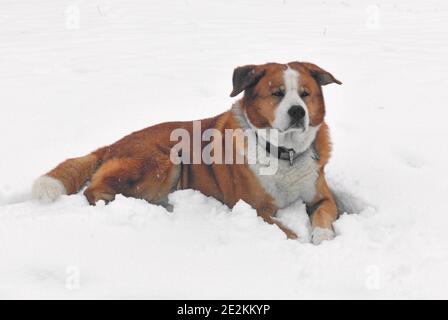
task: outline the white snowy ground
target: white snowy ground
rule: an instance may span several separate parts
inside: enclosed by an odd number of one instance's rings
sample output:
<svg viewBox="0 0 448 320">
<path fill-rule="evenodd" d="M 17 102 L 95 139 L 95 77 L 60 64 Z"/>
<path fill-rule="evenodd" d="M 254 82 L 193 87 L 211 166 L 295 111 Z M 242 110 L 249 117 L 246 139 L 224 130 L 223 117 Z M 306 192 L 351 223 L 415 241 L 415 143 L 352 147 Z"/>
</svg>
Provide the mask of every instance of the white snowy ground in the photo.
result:
<svg viewBox="0 0 448 320">
<path fill-rule="evenodd" d="M 447 173 L 448 59 L 448 1 L 275 0 L 253 1 L 230 0 L 114 1 L 0 0 L 0 298 L 448 298 L 448 177 Z M 309 222 L 301 203 L 280 214 L 302 235 L 301 242 L 287 240 L 278 229 L 263 223 L 244 202 L 232 210 L 194 191 L 173 193 L 174 213 L 138 200 L 121 197 L 108 206 L 89 207 L 82 195 L 65 197 L 47 206 L 30 200 L 31 181 L 65 158 L 83 155 L 130 132 L 166 120 L 196 119 L 217 114 L 230 107 L 231 73 L 238 64 L 310 60 L 329 70 L 345 84 L 325 87 L 329 123 L 334 144 L 333 157 L 327 171 L 332 186 L 343 200 L 355 205 L 356 214 L 344 215 L 334 224 L 338 237 L 317 247 L 307 243 Z"/>
</svg>

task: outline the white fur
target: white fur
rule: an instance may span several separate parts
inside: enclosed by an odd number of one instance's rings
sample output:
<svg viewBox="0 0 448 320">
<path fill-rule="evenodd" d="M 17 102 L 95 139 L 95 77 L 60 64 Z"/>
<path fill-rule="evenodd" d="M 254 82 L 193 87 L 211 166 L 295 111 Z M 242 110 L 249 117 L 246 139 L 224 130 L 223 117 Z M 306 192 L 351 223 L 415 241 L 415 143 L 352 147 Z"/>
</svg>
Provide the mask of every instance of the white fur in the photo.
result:
<svg viewBox="0 0 448 320">
<path fill-rule="evenodd" d="M 288 147 L 292 147 L 302 154 L 296 158 L 292 166 L 290 165 L 289 161 L 279 160 L 271 154 L 266 154 L 265 145 L 261 143 L 257 145 L 258 161 L 254 164 L 250 164 L 250 167 L 257 176 L 260 182 L 268 194 L 272 196 L 278 208 L 284 208 L 288 206 L 299 199 L 308 202 L 312 201 L 316 192 L 316 182 L 318 175 L 318 165 L 315 159 L 313 159 L 314 152 L 310 147 L 315 137 L 319 127 L 311 127 L 306 131 L 301 133 L 288 136 L 288 139 L 284 139 L 282 143 L 288 142 Z M 247 117 L 242 111 L 237 102 L 232 109 L 243 130 L 250 131 L 255 136 L 255 131 L 253 126 L 249 121 Z M 260 174 L 267 165 L 278 160 L 278 170 L 273 175 L 266 175 Z M 286 146 L 284 143 L 279 145 Z"/>
<path fill-rule="evenodd" d="M 52 177 L 48 176 L 40 176 L 34 183 L 32 189 L 32 197 L 43 202 L 47 202 L 47 203 L 55 201 L 60 195 L 66 194 L 66 190 L 62 182 Z"/>
<path fill-rule="evenodd" d="M 318 167 L 317 163 L 313 158 L 313 151 L 310 148 L 297 158 L 296 158 L 292 167 L 288 161 L 282 160 L 278 160 L 278 169 L 276 173 L 272 175 L 260 175 L 259 173 L 261 168 L 265 162 L 258 162 L 250 166 L 253 172 L 255 172 L 264 188 L 273 198 L 277 207 L 284 208 L 290 205 L 294 202 L 300 199 L 306 202 L 310 202 L 314 199 L 316 192 L 316 182 L 318 175 Z M 258 154 L 267 157 L 265 149 L 259 145 Z M 267 156 L 273 157 L 271 154 Z"/>
<path fill-rule="evenodd" d="M 315 139 L 318 131 L 321 125 L 315 126 L 311 126 L 307 125 L 305 130 L 303 131 L 295 129 L 284 132 L 278 132 L 278 145 L 283 147 L 290 148 L 294 149 L 296 153 L 301 153 L 309 148 L 312 143 Z"/>
<path fill-rule="evenodd" d="M 309 113 L 305 102 L 301 98 L 299 94 L 299 73 L 288 66 L 283 75 L 284 81 L 285 91 L 285 95 L 279 104 L 275 112 L 275 118 L 273 122 L 273 127 L 277 129 L 282 133 L 288 129 L 291 123 L 291 118 L 288 112 L 290 108 L 294 105 L 300 105 L 305 109 L 304 128 L 294 128 L 287 131 L 296 132 L 299 134 L 307 130 L 309 125 Z"/>
<path fill-rule="evenodd" d="M 318 245 L 325 241 L 334 239 L 335 235 L 334 231 L 330 229 L 317 227 L 314 227 L 312 231 L 311 240 L 313 244 Z"/>
</svg>

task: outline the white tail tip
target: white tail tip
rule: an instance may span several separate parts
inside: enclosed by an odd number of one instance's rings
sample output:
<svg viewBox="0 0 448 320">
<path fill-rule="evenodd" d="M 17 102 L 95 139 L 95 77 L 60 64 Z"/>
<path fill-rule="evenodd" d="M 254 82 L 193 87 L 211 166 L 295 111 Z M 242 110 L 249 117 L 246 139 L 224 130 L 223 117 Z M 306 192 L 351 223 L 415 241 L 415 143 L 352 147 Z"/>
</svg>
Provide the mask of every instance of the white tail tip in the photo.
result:
<svg viewBox="0 0 448 320">
<path fill-rule="evenodd" d="M 58 180 L 49 176 L 40 176 L 34 183 L 32 189 L 32 197 L 43 202 L 53 202 L 61 195 L 66 194 L 65 188 L 61 181 Z"/>
</svg>

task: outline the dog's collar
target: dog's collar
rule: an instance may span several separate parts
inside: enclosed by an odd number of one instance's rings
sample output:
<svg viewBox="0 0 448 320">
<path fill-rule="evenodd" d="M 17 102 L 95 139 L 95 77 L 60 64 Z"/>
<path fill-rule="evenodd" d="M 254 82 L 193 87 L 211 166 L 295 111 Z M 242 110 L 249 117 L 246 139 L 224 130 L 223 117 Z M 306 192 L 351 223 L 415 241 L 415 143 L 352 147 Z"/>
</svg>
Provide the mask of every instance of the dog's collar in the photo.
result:
<svg viewBox="0 0 448 320">
<path fill-rule="evenodd" d="M 265 142 L 265 148 L 268 154 L 273 154 L 279 159 L 289 161 L 291 166 L 293 165 L 295 160 L 299 157 L 304 154 L 311 149 L 312 155 L 313 160 L 318 161 L 320 158 L 316 150 L 315 143 L 316 137 L 314 137 L 312 142 L 308 148 L 302 152 L 298 153 L 292 148 L 281 147 L 277 147 L 271 144 L 267 139 L 263 139 Z M 259 138 L 257 132 L 258 128 L 253 125 L 248 118 L 246 113 L 241 108 L 239 102 L 236 102 L 232 107 L 232 111 L 237 118 L 239 122 L 243 129 L 252 129 L 255 134 L 257 145 L 259 144 L 258 142 Z"/>
<path fill-rule="evenodd" d="M 266 144 L 265 148 L 267 152 L 267 153 L 272 154 L 278 158 L 278 159 L 285 160 L 289 160 L 291 167 L 293 164 L 295 159 L 299 156 L 296 151 L 292 148 L 288 148 L 284 147 L 281 146 L 277 147 L 273 145 L 268 141 L 266 139 Z"/>
<path fill-rule="evenodd" d="M 288 148 L 280 146 L 276 146 L 272 144 L 267 140 L 263 139 L 265 142 L 265 148 L 268 153 L 273 155 L 282 160 L 289 161 L 290 165 L 292 166 L 297 158 L 304 154 L 311 149 L 312 155 L 313 160 L 317 161 L 320 159 L 315 147 L 315 139 L 307 149 L 302 152 L 298 153 L 292 148 Z M 258 144 L 258 134 L 256 134 L 257 142 Z"/>
</svg>

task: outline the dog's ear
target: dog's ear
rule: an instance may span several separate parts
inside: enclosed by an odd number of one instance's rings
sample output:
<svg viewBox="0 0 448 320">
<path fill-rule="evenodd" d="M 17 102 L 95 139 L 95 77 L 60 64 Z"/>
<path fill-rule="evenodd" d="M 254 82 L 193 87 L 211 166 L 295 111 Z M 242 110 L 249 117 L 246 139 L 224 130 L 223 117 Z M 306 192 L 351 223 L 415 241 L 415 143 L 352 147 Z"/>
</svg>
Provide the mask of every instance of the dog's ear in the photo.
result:
<svg viewBox="0 0 448 320">
<path fill-rule="evenodd" d="M 229 97 L 234 97 L 243 91 L 250 87 L 255 85 L 265 74 L 265 70 L 259 70 L 258 66 L 254 65 L 248 65 L 244 66 L 238 67 L 234 69 L 232 80 L 233 84 L 233 89 Z"/>
<path fill-rule="evenodd" d="M 302 65 L 308 69 L 311 75 L 316 81 L 319 85 L 323 86 L 328 84 L 335 83 L 340 85 L 343 83 L 342 82 L 336 79 L 332 74 L 316 65 L 312 63 L 305 62 L 301 62 Z"/>
</svg>

